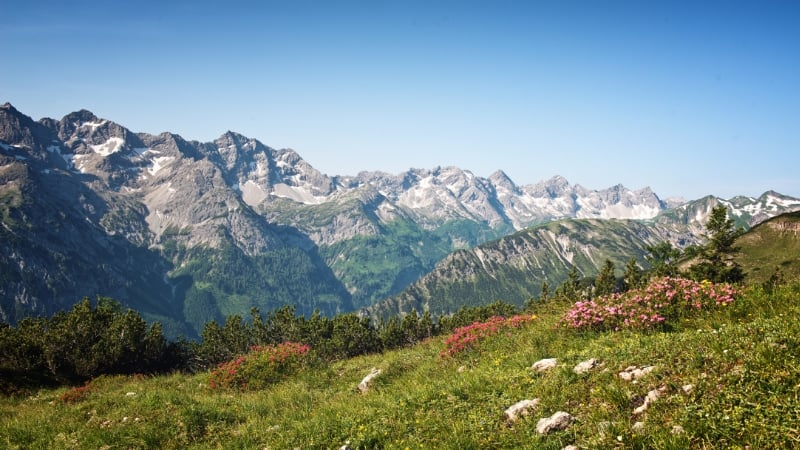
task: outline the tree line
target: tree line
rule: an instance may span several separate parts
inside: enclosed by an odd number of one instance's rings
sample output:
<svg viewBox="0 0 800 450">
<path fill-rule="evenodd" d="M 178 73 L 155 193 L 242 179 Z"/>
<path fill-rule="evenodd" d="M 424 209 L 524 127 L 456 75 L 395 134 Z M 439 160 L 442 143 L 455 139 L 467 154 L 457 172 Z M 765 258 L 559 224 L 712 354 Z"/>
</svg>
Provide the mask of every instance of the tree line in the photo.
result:
<svg viewBox="0 0 800 450">
<path fill-rule="evenodd" d="M 501 302 L 483 306 L 464 308 L 454 315 L 434 320 L 428 311 L 421 315 L 414 312 L 401 318 L 394 317 L 374 324 L 369 318 L 350 313 L 327 317 L 317 311 L 308 318 L 297 314 L 295 306 L 285 306 L 264 314 L 254 307 L 247 318 L 236 315 L 228 316 L 222 325 L 213 320 L 204 327 L 200 341 L 177 340 L 173 342 L 166 339 L 158 322 L 148 325 L 138 312 L 123 309 L 119 302 L 107 297 L 100 297 L 94 301 L 84 298 L 69 311 L 56 313 L 53 317 L 25 318 L 15 326 L 0 323 L 0 391 L 8 393 L 25 386 L 69 384 L 78 384 L 101 375 L 120 374 L 158 374 L 176 371 L 195 372 L 207 370 L 246 352 L 252 347 L 293 341 L 308 344 L 319 359 L 330 361 L 407 346 L 462 326 L 497 315 L 509 316 L 518 311 L 515 306 Z"/>
</svg>

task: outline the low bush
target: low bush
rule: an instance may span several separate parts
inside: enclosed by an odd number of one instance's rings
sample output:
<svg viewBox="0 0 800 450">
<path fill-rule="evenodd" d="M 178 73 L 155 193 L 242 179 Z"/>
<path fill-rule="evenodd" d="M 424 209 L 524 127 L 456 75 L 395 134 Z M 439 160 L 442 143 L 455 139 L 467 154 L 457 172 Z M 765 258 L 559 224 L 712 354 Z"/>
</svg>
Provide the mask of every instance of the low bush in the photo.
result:
<svg viewBox="0 0 800 450">
<path fill-rule="evenodd" d="M 303 364 L 307 362 L 310 349 L 308 345 L 292 342 L 286 342 L 276 345 L 256 346 L 252 347 L 250 352 L 227 362 L 221 364 L 211 372 L 209 383 L 210 389 L 259 389 L 274 383 L 296 372 Z"/>
<path fill-rule="evenodd" d="M 86 385 L 72 388 L 62 394 L 58 397 L 59 401 L 66 404 L 76 403 L 80 401 L 85 400 L 90 392 L 90 385 L 88 384 Z"/>
<path fill-rule="evenodd" d="M 508 318 L 497 316 L 491 317 L 487 320 L 483 322 L 476 322 L 463 327 L 456 328 L 453 332 L 445 341 L 445 348 L 440 354 L 441 357 L 453 356 L 461 352 L 474 347 L 477 343 L 490 336 L 496 335 L 502 330 L 510 328 L 518 328 L 528 322 L 535 320 L 538 317 L 534 315 L 518 315 Z"/>
<path fill-rule="evenodd" d="M 724 307 L 734 302 L 740 292 L 734 286 L 724 283 L 698 282 L 682 278 L 664 277 L 653 280 L 646 287 L 599 297 L 595 299 L 576 302 L 566 313 L 560 323 L 567 328 L 600 330 L 645 329 L 660 327 L 696 311 Z"/>
</svg>

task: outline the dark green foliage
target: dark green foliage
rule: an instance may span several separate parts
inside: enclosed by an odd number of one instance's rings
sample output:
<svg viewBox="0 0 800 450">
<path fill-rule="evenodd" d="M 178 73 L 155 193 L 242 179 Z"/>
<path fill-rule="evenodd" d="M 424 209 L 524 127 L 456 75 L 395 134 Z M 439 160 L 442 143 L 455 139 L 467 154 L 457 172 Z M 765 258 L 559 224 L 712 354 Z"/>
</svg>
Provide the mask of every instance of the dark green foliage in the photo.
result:
<svg viewBox="0 0 800 450">
<path fill-rule="evenodd" d="M 220 326 L 216 321 L 208 322 L 202 332 L 202 343 L 195 347 L 192 364 L 196 368 L 208 368 L 231 359 L 235 356 L 247 352 L 250 347 L 254 345 L 252 327 L 244 322 L 240 316 L 234 315 L 227 318 L 224 326 Z"/>
<path fill-rule="evenodd" d="M 582 290 L 581 287 L 581 276 L 574 264 L 568 274 L 567 278 L 556 291 L 555 296 L 570 301 L 576 301 L 581 295 Z"/>
<path fill-rule="evenodd" d="M 540 302 L 544 302 L 548 300 L 550 296 L 550 289 L 549 285 L 546 281 L 542 283 L 542 285 L 539 300 Z"/>
<path fill-rule="evenodd" d="M 413 310 L 404 316 L 402 320 L 401 328 L 403 332 L 403 345 L 412 345 L 434 335 L 437 330 L 430 313 L 426 311 L 421 318 L 415 310 Z"/>
<path fill-rule="evenodd" d="M 396 316 L 386 320 L 382 319 L 379 325 L 379 336 L 384 350 L 387 350 L 404 346 L 406 341 L 406 337 L 400 319 Z"/>
<path fill-rule="evenodd" d="M 87 297 L 74 306 L 71 311 L 58 313 L 51 318 L 23 319 L 16 328 L 7 326 L 0 329 L 0 369 L 14 373 L 37 372 L 57 381 L 77 382 L 104 374 L 123 374 L 157 372 L 179 367 L 181 363 L 181 352 L 178 344 L 168 344 L 158 323 L 149 327 L 139 314 L 131 310 L 123 311 L 120 305 L 112 299 L 100 297 L 94 307 Z"/>
<path fill-rule="evenodd" d="M 382 348 L 378 332 L 370 324 L 369 318 L 360 318 L 354 314 L 342 314 L 336 316 L 333 320 L 333 330 L 332 343 L 336 352 L 335 357 L 349 357 L 377 352 Z"/>
<path fill-rule="evenodd" d="M 735 244 L 736 239 L 743 234 L 743 229 L 735 227 L 733 220 L 728 217 L 727 207 L 720 205 L 713 208 L 706 227 L 708 242 L 699 249 L 700 261 L 690 267 L 690 275 L 697 280 L 708 280 L 714 282 L 725 282 L 734 283 L 742 281 L 744 277 L 744 273 L 740 265 L 733 259 L 739 249 Z"/>
<path fill-rule="evenodd" d="M 293 247 L 280 248 L 255 256 L 249 256 L 233 245 L 225 245 L 222 249 L 195 248 L 188 257 L 188 261 L 174 276 L 191 280 L 191 287 L 185 291 L 183 315 L 198 336 L 208 321 L 221 321 L 227 315 L 244 314 L 254 307 L 268 311 L 277 310 L 286 305 L 296 305 L 301 314 L 309 315 L 316 310 L 330 316 L 341 310 L 352 310 L 350 296 L 341 284 L 324 264 L 299 248 Z"/>
<path fill-rule="evenodd" d="M 297 315 L 294 307 L 286 306 L 263 315 L 255 307 L 251 312 L 251 320 L 247 321 L 238 316 L 229 316 L 223 327 L 215 322 L 208 323 L 202 333 L 202 342 L 192 344 L 192 354 L 191 369 L 196 370 L 205 370 L 245 353 L 254 345 L 274 345 L 289 341 L 309 344 L 316 356 L 324 360 L 334 360 L 412 345 L 432 336 L 494 316 L 510 317 L 518 313 L 517 306 L 498 301 L 488 305 L 463 308 L 451 316 L 441 317 L 435 323 L 431 314 L 427 311 L 420 316 L 416 311 L 405 315 L 402 319 L 395 317 L 379 323 L 377 327 L 373 326 L 369 318 L 361 317 L 351 313 L 337 315 L 333 318 L 325 317 L 316 312 L 308 319 L 301 315 Z"/>
<path fill-rule="evenodd" d="M 631 258 L 626 265 L 623 277 L 623 290 L 625 291 L 638 288 L 644 286 L 644 280 L 645 278 L 644 273 L 639 266 L 634 258 Z"/>
<path fill-rule="evenodd" d="M 396 220 L 381 226 L 381 233 L 373 236 L 358 236 L 352 239 L 337 242 L 329 246 L 324 246 L 319 250 L 322 256 L 339 276 L 343 284 L 353 292 L 352 299 L 354 309 L 369 306 L 383 299 L 396 294 L 413 282 L 432 270 L 436 264 L 455 249 L 454 242 L 465 242 L 470 246 L 497 236 L 491 229 L 472 229 L 479 225 L 468 221 L 456 221 L 445 224 L 434 231 L 429 231 L 408 220 Z"/>
<path fill-rule="evenodd" d="M 340 314 L 332 318 L 323 316 L 316 312 L 308 319 L 301 315 L 297 315 L 294 307 L 286 306 L 263 315 L 255 307 L 251 312 L 250 320 L 246 321 L 237 315 L 228 317 L 223 327 L 213 321 L 206 325 L 202 333 L 202 341 L 191 346 L 191 370 L 205 370 L 245 353 L 254 345 L 274 345 L 289 341 L 308 344 L 316 356 L 324 360 L 334 360 L 412 345 L 430 337 L 449 332 L 454 328 L 485 320 L 493 316 L 511 317 L 519 312 L 514 305 L 498 301 L 489 305 L 463 308 L 451 316 L 439 318 L 437 323 L 428 311 L 420 315 L 414 311 L 401 318 L 394 317 L 386 321 L 381 321 L 377 327 L 373 326 L 370 319 L 352 314 Z"/>
<path fill-rule="evenodd" d="M 692 244 L 683 249 L 683 254 L 682 256 L 687 259 L 695 258 L 701 255 L 700 254 L 701 249 L 698 245 Z"/>
<path fill-rule="evenodd" d="M 644 248 L 648 253 L 645 258 L 649 265 L 648 275 L 652 277 L 677 276 L 679 272 L 677 262 L 681 255 L 680 250 L 673 247 L 670 242 L 665 241 L 651 246 L 649 245 Z"/>
<path fill-rule="evenodd" d="M 615 267 L 613 262 L 607 259 L 606 259 L 594 283 L 594 295 L 599 296 L 607 295 L 615 292 L 616 290 L 617 282 L 615 274 Z"/>
<path fill-rule="evenodd" d="M 211 368 L 238 355 L 247 353 L 253 345 L 274 345 L 286 342 L 297 342 L 309 345 L 318 357 L 327 360 L 339 359 L 383 350 L 383 333 L 373 326 L 368 318 L 361 318 L 353 314 L 341 314 L 331 318 L 323 316 L 316 310 L 309 319 L 297 314 L 295 306 L 284 306 L 263 316 L 256 307 L 252 309 L 250 320 L 246 321 L 239 316 L 229 316 L 222 327 L 216 322 L 209 322 L 202 331 L 202 342 L 193 344 L 192 370 L 203 370 Z M 390 343 L 388 348 L 395 348 L 405 344 L 405 338 L 400 327 L 401 339 Z"/>
</svg>

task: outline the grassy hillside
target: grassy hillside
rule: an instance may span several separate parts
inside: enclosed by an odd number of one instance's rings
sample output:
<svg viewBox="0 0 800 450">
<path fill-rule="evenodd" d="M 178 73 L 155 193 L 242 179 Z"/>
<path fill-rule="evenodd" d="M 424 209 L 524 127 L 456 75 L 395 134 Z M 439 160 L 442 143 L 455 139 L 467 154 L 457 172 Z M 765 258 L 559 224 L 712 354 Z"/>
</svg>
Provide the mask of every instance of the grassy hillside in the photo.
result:
<svg viewBox="0 0 800 450">
<path fill-rule="evenodd" d="M 550 303 L 537 306 L 535 319 L 481 340 L 475 348 L 442 358 L 446 337 L 435 338 L 411 348 L 329 364 L 312 364 L 266 389 L 241 392 L 209 388 L 209 374 L 156 377 L 100 377 L 84 388 L 44 390 L 29 395 L 0 399 L 0 446 L 7 448 L 342 448 L 512 448 L 560 449 L 567 445 L 589 448 L 789 448 L 800 445 L 797 419 L 800 414 L 800 321 L 800 282 L 767 293 L 757 288 L 750 289 L 732 305 L 682 319 L 668 332 L 578 332 L 557 325 L 570 304 Z M 540 436 L 535 430 L 539 419 L 564 410 L 575 418 L 566 430 Z M 507 423 L 502 411 L 520 400 L 539 398 L 538 408 L 514 423 Z M 628 366 L 654 366 L 653 372 L 631 383 L 617 375 Z M 373 367 L 383 370 L 368 391 L 360 394 L 356 386 Z M 558 358 L 557 366 L 546 373 L 534 373 L 529 367 L 541 358 Z M 575 364 L 595 357 L 601 365 L 580 376 L 572 371 Z M 661 388 L 661 396 L 644 412 L 636 415 L 633 410 L 643 405 L 648 392 Z"/>
<path fill-rule="evenodd" d="M 740 253 L 737 257 L 737 261 L 742 267 L 750 282 L 765 282 L 779 269 L 785 279 L 795 279 L 800 277 L 800 211 L 781 215 L 761 223 L 749 231 L 737 240 L 736 245 L 740 247 Z"/>
</svg>

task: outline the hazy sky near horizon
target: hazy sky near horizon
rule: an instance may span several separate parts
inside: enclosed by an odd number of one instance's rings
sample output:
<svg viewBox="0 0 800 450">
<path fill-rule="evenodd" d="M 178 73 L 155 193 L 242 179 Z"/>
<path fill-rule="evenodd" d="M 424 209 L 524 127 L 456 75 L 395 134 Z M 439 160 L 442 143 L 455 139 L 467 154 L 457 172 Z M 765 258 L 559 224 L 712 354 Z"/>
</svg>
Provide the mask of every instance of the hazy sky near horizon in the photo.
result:
<svg viewBox="0 0 800 450">
<path fill-rule="evenodd" d="M 400 171 L 454 165 L 484 177 L 501 168 L 520 186 L 558 175 L 594 190 L 621 183 L 635 190 L 649 185 L 660 197 L 758 195 L 769 189 L 800 198 L 800 2 L 796 1 L 441 1 L 317 1 L 27 2 L 0 0 L 0 103 L 7 101 L 32 118 L 57 117 L 84 108 L 138 132 L 172 131 L 190 140 L 209 141 L 232 129 L 275 148 L 293 148 L 314 167 L 330 175 L 353 175 L 362 170 Z"/>
</svg>

